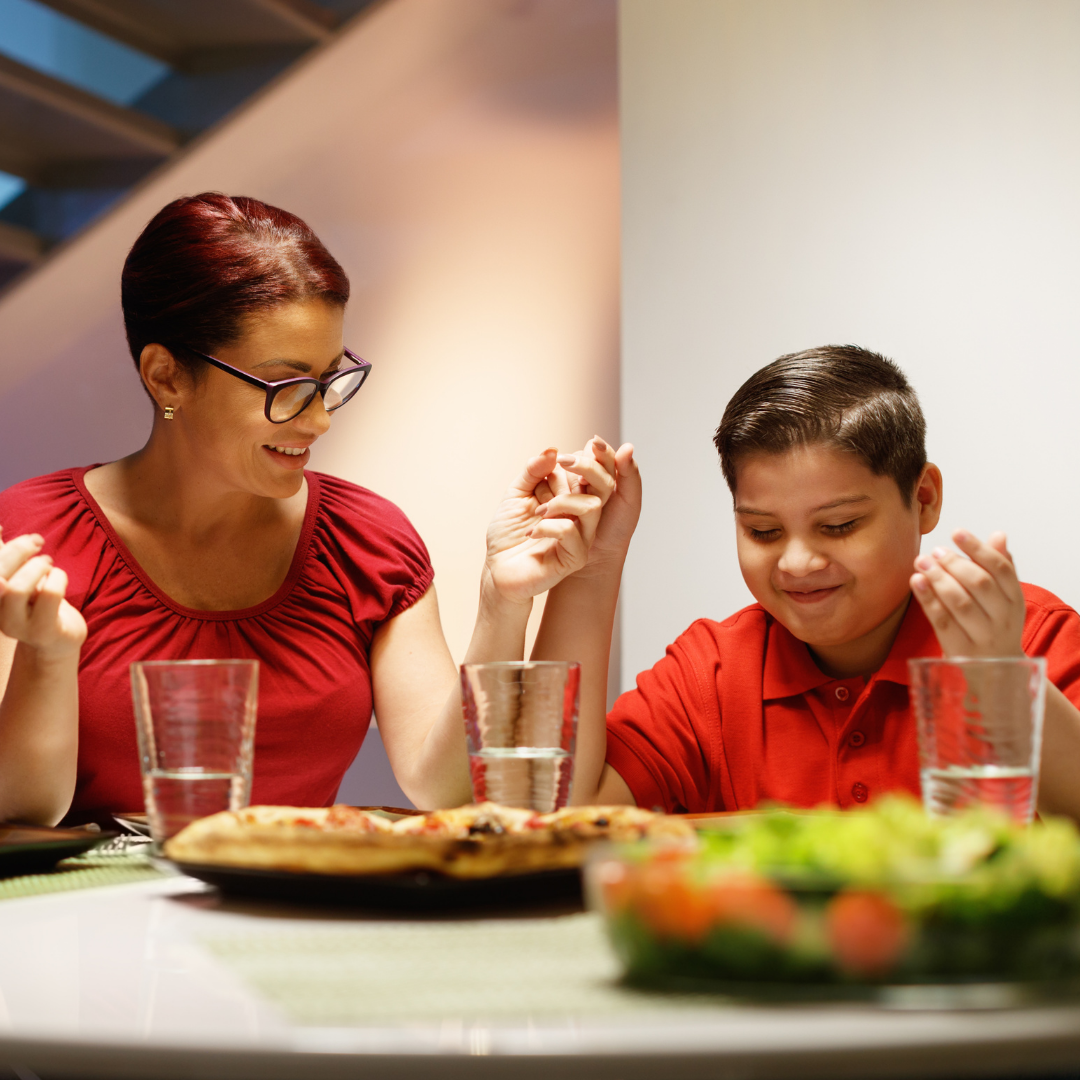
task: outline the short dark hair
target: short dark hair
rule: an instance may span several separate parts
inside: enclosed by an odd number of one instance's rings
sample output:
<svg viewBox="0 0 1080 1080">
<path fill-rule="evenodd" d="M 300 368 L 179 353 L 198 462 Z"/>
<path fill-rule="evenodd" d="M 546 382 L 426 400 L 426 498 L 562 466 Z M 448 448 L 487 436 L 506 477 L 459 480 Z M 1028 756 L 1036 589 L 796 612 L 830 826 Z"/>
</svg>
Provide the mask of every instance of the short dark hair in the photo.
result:
<svg viewBox="0 0 1080 1080">
<path fill-rule="evenodd" d="M 889 476 L 896 482 L 907 505 L 911 504 L 916 483 L 926 464 L 925 422 L 918 398 L 899 366 L 882 355 L 853 345 L 830 345 L 782 356 L 753 374 L 739 389 L 728 403 L 714 438 L 726 482 L 734 496 L 738 461 L 753 452 L 782 453 L 801 446 L 823 444 L 856 454 L 876 475 Z"/>
<path fill-rule="evenodd" d="M 185 347 L 209 353 L 240 338 L 244 318 L 287 302 L 320 299 L 334 306 L 344 306 L 349 298 L 349 278 L 308 225 L 295 215 L 254 198 L 207 192 L 174 200 L 157 213 L 136 240 L 124 265 L 121 284 L 123 313 L 130 351 L 137 367 L 144 347 L 151 343 Z M 177 349 L 175 358 L 194 375 L 204 366 L 193 356 Z"/>
</svg>

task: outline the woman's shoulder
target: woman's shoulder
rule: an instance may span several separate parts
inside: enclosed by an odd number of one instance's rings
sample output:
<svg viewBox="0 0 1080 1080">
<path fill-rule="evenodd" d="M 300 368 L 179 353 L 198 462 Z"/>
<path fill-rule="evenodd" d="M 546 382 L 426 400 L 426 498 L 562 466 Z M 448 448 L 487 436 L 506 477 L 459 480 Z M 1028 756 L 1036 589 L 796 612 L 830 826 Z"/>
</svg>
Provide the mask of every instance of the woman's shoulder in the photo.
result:
<svg viewBox="0 0 1080 1080">
<path fill-rule="evenodd" d="M 76 476 L 83 469 L 66 469 L 17 483 L 0 492 L 0 524 L 7 539 L 29 532 L 46 534 L 58 525 L 67 521 L 73 513 L 78 513 L 86 508 L 76 482 Z"/>
<path fill-rule="evenodd" d="M 379 619 L 392 617 L 420 598 L 431 584 L 434 573 L 426 546 L 404 512 L 389 500 L 363 487 L 333 476 L 308 471 L 307 476 L 317 484 L 318 508 L 314 534 L 315 564 L 336 564 L 341 570 L 340 578 L 366 593 L 377 593 L 384 603 Z"/>
<path fill-rule="evenodd" d="M 308 472 L 318 483 L 319 525 L 333 537 L 335 543 L 350 549 L 358 549 L 366 555 L 400 553 L 408 560 L 427 565 L 430 559 L 426 546 L 404 511 L 389 500 L 364 487 L 331 475 Z"/>
</svg>

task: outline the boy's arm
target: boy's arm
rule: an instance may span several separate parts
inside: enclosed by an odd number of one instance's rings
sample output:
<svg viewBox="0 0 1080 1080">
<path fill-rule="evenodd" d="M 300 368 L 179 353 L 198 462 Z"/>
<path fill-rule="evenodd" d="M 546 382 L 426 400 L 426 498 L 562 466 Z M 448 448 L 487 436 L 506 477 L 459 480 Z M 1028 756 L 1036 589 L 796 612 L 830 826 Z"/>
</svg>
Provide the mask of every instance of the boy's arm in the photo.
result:
<svg viewBox="0 0 1080 1080">
<path fill-rule="evenodd" d="M 531 658 L 578 660 L 582 666 L 572 802 L 578 805 L 635 803 L 629 788 L 606 763 L 606 708 L 608 667 L 614 619 L 624 561 L 640 511 L 641 483 L 631 444 L 625 444 L 616 451 L 597 436 L 581 453 L 559 459 L 559 463 L 584 491 L 589 479 L 600 480 L 614 478 L 614 491 L 607 497 L 586 567 L 562 581 L 549 594 Z"/>
<path fill-rule="evenodd" d="M 1026 604 L 1004 533 L 993 533 L 985 543 L 961 529 L 952 538 L 968 559 L 942 548 L 918 558 L 911 585 L 938 638 L 945 656 L 1001 657 L 1025 655 L 1022 646 Z M 1065 814 L 1080 822 L 1080 712 L 1052 682 L 1047 686 L 1038 804 L 1039 812 Z"/>
</svg>

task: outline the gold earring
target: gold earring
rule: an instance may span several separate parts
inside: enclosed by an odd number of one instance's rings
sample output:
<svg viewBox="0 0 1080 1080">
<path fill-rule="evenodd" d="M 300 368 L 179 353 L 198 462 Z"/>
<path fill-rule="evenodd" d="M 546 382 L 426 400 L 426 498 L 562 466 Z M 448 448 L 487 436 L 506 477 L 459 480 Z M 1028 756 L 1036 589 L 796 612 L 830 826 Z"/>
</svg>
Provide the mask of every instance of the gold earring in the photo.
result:
<svg viewBox="0 0 1080 1080">
<path fill-rule="evenodd" d="M 173 420 L 175 413 L 174 409 L 171 405 L 164 408 L 164 420 Z"/>
</svg>

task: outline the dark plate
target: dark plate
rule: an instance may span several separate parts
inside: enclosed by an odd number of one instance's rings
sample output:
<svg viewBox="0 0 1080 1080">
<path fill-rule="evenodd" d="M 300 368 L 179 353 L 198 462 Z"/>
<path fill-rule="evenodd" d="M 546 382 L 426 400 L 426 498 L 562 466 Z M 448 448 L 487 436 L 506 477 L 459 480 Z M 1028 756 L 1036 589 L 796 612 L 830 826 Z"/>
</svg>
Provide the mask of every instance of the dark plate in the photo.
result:
<svg viewBox="0 0 1080 1080">
<path fill-rule="evenodd" d="M 390 875 L 333 875 L 205 865 L 175 862 L 175 866 L 184 873 L 209 883 L 229 895 L 319 904 L 342 905 L 396 911 L 441 911 L 475 907 L 512 906 L 570 900 L 581 903 L 581 873 L 575 869 L 563 869 L 479 879 L 458 879 L 424 871 Z"/>
<path fill-rule="evenodd" d="M 0 825 L 0 878 L 49 870 L 62 859 L 81 854 L 116 836 L 115 832 L 92 832 L 81 829 L 50 828 L 24 825 Z"/>
</svg>

